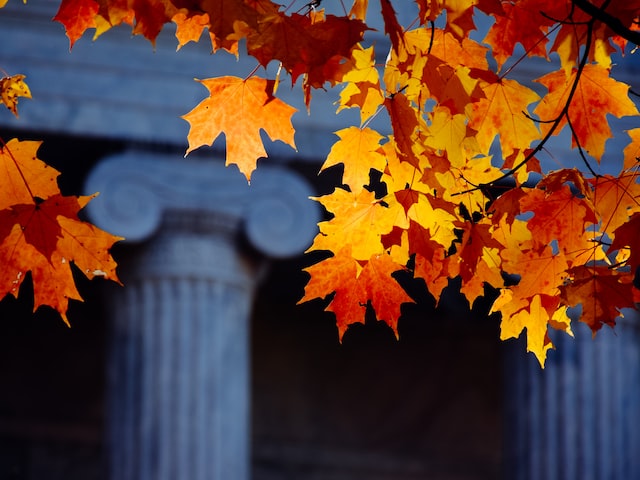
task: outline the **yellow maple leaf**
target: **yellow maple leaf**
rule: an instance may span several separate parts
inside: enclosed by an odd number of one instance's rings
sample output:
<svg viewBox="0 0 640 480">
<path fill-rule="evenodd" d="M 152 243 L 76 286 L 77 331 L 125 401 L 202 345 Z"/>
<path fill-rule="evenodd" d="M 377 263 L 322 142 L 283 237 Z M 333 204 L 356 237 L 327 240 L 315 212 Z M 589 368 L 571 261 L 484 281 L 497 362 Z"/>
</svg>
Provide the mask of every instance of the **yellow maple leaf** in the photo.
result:
<svg viewBox="0 0 640 480">
<path fill-rule="evenodd" d="M 360 128 L 352 126 L 335 132 L 339 139 L 333 146 L 322 167 L 321 171 L 334 165 L 342 163 L 344 166 L 343 183 L 349 185 L 351 192 L 358 194 L 364 186 L 369 184 L 369 174 L 371 168 L 383 171 L 385 164 L 385 159 L 380 151 L 380 141 L 384 138 L 379 133 L 369 128 Z"/>
<path fill-rule="evenodd" d="M 358 260 L 368 260 L 372 255 L 381 254 L 384 250 L 381 240 L 381 236 L 391 231 L 402 209 L 399 205 L 394 203 L 392 208 L 383 205 L 381 200 L 375 198 L 375 194 L 364 189 L 357 194 L 338 188 L 332 194 L 316 198 L 328 211 L 334 214 L 334 218 L 319 224 L 320 232 L 309 250 L 328 250 L 335 251 L 345 245 L 351 245 L 353 257 Z"/>
<path fill-rule="evenodd" d="M 454 230 L 457 217 L 450 212 L 442 208 L 432 205 L 436 199 L 428 195 L 420 194 L 417 202 L 411 206 L 408 212 L 408 218 L 418 223 L 430 232 L 430 238 L 446 248 L 448 248 L 456 237 Z"/>
<path fill-rule="evenodd" d="M 4 104 L 17 118 L 18 114 L 17 107 L 18 101 L 18 97 L 32 98 L 30 90 L 24 79 L 26 78 L 25 75 L 20 74 L 6 77 L 0 79 L 0 104 Z"/>
</svg>

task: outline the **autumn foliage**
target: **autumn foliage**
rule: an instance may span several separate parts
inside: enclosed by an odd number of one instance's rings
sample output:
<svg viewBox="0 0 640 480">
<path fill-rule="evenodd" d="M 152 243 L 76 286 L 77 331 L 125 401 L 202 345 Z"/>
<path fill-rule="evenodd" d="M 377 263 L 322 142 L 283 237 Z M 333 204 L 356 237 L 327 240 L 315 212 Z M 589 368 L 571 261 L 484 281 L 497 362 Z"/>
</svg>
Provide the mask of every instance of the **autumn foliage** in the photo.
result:
<svg viewBox="0 0 640 480">
<path fill-rule="evenodd" d="M 153 42 L 166 23 L 175 23 L 178 47 L 207 38 L 213 50 L 254 57 L 258 66 L 244 78 L 224 77 L 200 80 L 208 96 L 183 117 L 190 125 L 187 152 L 212 143 L 223 132 L 226 138 L 227 164 L 235 164 L 249 180 L 258 159 L 266 154 L 259 131 L 294 148 L 293 108 L 276 97 L 286 75 L 300 92 L 313 116 L 313 89 L 335 88 L 340 92 L 336 111 L 358 108 L 360 123 L 335 132 L 337 139 L 321 169 L 342 165 L 342 183 L 330 194 L 315 199 L 329 212 L 310 250 L 329 252 L 324 260 L 306 269 L 310 276 L 302 301 L 328 297 L 327 309 L 335 314 L 340 338 L 354 322 L 363 322 L 367 305 L 396 332 L 402 303 L 413 301 L 393 275 L 403 270 L 424 281 L 436 301 L 455 277 L 470 305 L 490 288 L 499 292 L 491 310 L 501 314 L 501 339 L 518 337 L 526 330 L 528 348 L 543 365 L 550 347 L 549 328 L 571 333 L 571 317 L 587 324 L 595 334 L 603 325 L 613 326 L 622 309 L 637 306 L 640 220 L 638 172 L 640 128 L 615 134 L 628 139 L 628 146 L 603 162 L 612 117 L 640 117 L 628 85 L 617 80 L 612 55 L 630 55 L 639 37 L 640 0 L 413 0 L 414 18 L 402 25 L 395 10 L 402 2 L 354 0 L 352 6 L 333 1 L 331 14 L 320 1 L 280 5 L 269 0 L 63 0 L 54 19 L 64 25 L 71 46 L 91 28 L 94 38 L 123 23 Z M 87 274 L 115 278 L 114 265 L 106 252 L 115 239 L 76 219 L 76 212 L 89 200 L 59 197 L 53 172 L 35 158 L 36 144 L 10 141 L 2 145 L 3 188 L 0 201 L 0 260 L 6 265 L 0 278 L 0 294 L 14 293 L 26 271 L 32 270 L 38 304 L 51 304 L 64 314 L 67 298 L 78 298 L 66 269 L 71 260 Z M 17 95 L 28 93 L 21 77 L 4 78 L 0 84 L 1 101 L 15 113 Z M 389 43 L 372 43 L 367 17 L 380 14 Z M 523 78 L 519 68 L 530 57 L 545 58 L 539 78 Z M 571 154 L 549 151 L 550 138 L 568 132 Z M 259 72 L 273 62 L 279 64 L 278 77 L 262 79 Z M 481 36 L 476 30 L 479 19 L 488 17 L 493 23 Z M 567 168 L 547 170 L 548 157 Z"/>
</svg>

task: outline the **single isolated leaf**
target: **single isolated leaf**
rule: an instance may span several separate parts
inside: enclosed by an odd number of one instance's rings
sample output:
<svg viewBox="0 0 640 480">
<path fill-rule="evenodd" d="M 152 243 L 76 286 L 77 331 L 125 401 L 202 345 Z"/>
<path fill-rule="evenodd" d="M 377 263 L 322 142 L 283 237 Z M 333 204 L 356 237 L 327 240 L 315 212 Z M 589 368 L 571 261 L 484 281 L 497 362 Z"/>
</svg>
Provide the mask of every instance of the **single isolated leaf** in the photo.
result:
<svg viewBox="0 0 640 480">
<path fill-rule="evenodd" d="M 220 134 L 224 133 L 226 140 L 226 164 L 236 164 L 240 170 L 249 180 L 259 158 L 267 156 L 259 133 L 262 128 L 272 140 L 281 140 L 295 149 L 294 134 L 291 118 L 296 109 L 290 106 L 273 96 L 274 81 L 253 77 L 244 80 L 237 77 L 226 76 L 217 78 L 198 80 L 209 90 L 210 96 L 183 117 L 190 125 L 188 137 L 189 147 L 186 154 L 201 146 L 211 145 Z"/>
<path fill-rule="evenodd" d="M 13 76 L 5 77 L 0 79 L 0 104 L 4 104 L 17 118 L 18 114 L 17 107 L 18 101 L 18 97 L 32 98 L 30 90 L 24 79 L 26 78 L 25 75 L 19 74 Z"/>
</svg>

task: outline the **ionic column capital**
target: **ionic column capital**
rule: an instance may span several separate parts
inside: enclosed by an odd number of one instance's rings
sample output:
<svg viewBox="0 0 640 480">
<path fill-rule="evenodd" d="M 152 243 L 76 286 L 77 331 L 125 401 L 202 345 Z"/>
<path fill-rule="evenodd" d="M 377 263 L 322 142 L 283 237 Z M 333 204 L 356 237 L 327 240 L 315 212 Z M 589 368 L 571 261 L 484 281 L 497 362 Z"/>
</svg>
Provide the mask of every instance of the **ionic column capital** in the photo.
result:
<svg viewBox="0 0 640 480">
<path fill-rule="evenodd" d="M 204 217 L 224 219 L 222 227 L 242 229 L 253 246 L 267 256 L 278 258 L 295 255 L 302 252 L 311 242 L 317 231 L 319 212 L 317 207 L 308 197 L 313 194 L 311 187 L 300 177 L 282 168 L 261 166 L 253 175 L 250 186 L 237 170 L 212 161 L 185 159 L 132 151 L 110 157 L 102 161 L 90 174 L 86 183 L 86 191 L 101 193 L 87 207 L 88 215 L 96 225 L 114 234 L 124 236 L 128 242 L 140 242 L 148 239 L 158 231 L 169 214 L 173 217 L 200 212 Z M 199 227 L 211 226 L 211 220 L 203 220 L 206 224 Z"/>
</svg>

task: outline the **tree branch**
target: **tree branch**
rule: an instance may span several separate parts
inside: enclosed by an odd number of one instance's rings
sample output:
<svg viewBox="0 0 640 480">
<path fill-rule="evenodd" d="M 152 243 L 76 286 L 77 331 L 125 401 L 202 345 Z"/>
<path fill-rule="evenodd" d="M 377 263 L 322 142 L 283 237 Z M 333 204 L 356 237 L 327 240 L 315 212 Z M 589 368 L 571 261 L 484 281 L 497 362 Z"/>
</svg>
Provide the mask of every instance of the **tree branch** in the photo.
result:
<svg viewBox="0 0 640 480">
<path fill-rule="evenodd" d="M 587 0 L 572 0 L 573 4 L 597 20 L 605 24 L 614 32 L 621 37 L 636 45 L 640 45 L 640 32 L 631 30 L 624 25 L 621 20 L 611 15 Z"/>
</svg>

